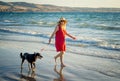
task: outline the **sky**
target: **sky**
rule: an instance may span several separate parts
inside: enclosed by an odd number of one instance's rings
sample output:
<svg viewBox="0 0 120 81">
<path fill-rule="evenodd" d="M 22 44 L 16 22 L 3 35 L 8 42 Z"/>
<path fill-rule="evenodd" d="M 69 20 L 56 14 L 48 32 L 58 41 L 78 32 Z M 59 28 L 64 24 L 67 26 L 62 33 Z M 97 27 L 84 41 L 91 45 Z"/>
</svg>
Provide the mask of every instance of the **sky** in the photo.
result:
<svg viewBox="0 0 120 81">
<path fill-rule="evenodd" d="M 0 1 L 11 2 L 27 2 L 31 3 L 44 4 L 50 4 L 58 6 L 62 6 L 73 7 L 88 7 L 97 8 L 101 7 L 110 8 L 120 8 L 120 0 L 0 0 Z"/>
</svg>

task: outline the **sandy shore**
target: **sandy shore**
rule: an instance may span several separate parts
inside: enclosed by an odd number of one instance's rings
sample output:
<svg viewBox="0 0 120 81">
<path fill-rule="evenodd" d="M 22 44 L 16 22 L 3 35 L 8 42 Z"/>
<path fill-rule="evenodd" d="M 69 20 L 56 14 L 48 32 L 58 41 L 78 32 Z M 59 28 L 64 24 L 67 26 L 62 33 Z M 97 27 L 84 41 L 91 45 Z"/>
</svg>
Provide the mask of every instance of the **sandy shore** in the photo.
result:
<svg viewBox="0 0 120 81">
<path fill-rule="evenodd" d="M 41 53 L 43 57 L 42 59 L 38 59 L 36 62 L 36 70 L 33 72 L 28 70 L 27 62 L 25 62 L 22 72 L 21 74 L 21 70 L 20 67 L 21 59 L 19 56 L 20 52 L 27 52 L 31 53 L 36 52 L 40 52 L 40 49 L 46 46 L 46 44 L 33 43 L 29 42 L 22 42 L 16 41 L 18 42 L 12 41 L 2 41 L 1 39 L 0 46 L 0 81 L 120 81 L 120 76 L 110 73 L 114 67 L 115 65 L 115 67 L 119 66 L 117 63 L 108 59 L 99 58 L 88 56 L 80 55 L 68 52 L 66 53 L 64 57 L 64 61 L 66 65 L 66 67 L 61 67 L 60 64 L 59 60 L 57 60 L 57 64 L 56 66 L 54 60 L 53 56 L 54 57 L 56 53 L 53 45 L 48 46 L 42 53 L 41 51 Z M 119 67 L 118 68 L 114 70 L 118 70 L 118 74 L 120 70 L 120 68 Z M 103 62 L 104 60 L 104 64 Z"/>
</svg>

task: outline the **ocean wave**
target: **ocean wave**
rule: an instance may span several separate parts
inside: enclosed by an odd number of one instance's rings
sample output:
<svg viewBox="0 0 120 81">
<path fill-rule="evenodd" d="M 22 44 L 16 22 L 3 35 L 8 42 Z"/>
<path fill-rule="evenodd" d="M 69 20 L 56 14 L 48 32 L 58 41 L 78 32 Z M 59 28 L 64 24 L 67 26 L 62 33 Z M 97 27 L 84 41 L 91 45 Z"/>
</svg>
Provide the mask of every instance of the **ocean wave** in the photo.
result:
<svg viewBox="0 0 120 81">
<path fill-rule="evenodd" d="M 31 20 L 33 21 L 28 21 L 22 22 L 24 21 L 21 22 L 20 20 L 20 22 L 12 20 L 6 20 L 8 19 L 0 21 L 0 25 L 3 26 L 38 26 L 45 27 L 49 27 L 53 26 L 54 27 L 57 23 L 56 22 L 48 21 L 39 21 Z"/>
<path fill-rule="evenodd" d="M 4 21 L 0 21 L 0 26 L 21 26 L 24 25 L 20 23 L 12 20 L 2 20 Z"/>
<path fill-rule="evenodd" d="M 29 24 L 27 25 L 36 25 L 44 27 L 49 27 L 57 25 L 56 24 L 56 22 L 52 22 L 44 21 L 31 21 L 27 23 Z"/>
<path fill-rule="evenodd" d="M 76 41 L 69 39 L 67 39 L 68 43 L 66 44 L 73 46 L 77 47 L 75 46 L 79 47 L 84 47 L 82 48 L 90 47 L 94 47 L 103 49 L 108 50 L 120 51 L 120 44 L 111 44 L 106 41 L 96 39 L 90 40 L 92 39 L 88 39 L 76 40 Z"/>
<path fill-rule="evenodd" d="M 3 20 L 3 22 L 10 23 L 14 23 L 16 21 L 10 20 Z"/>
<path fill-rule="evenodd" d="M 67 51 L 71 53 L 80 55 L 94 57 L 98 58 L 111 59 L 120 60 L 120 57 L 118 52 L 116 53 L 117 52 L 112 52 L 112 53 L 105 50 L 99 51 L 96 50 L 98 49 L 92 49 L 88 48 L 88 50 L 86 47 L 84 48 L 81 47 L 78 51 L 78 47 L 75 47 L 67 46 Z"/>
<path fill-rule="evenodd" d="M 109 30 L 120 30 L 120 27 L 116 25 L 117 26 L 113 25 L 113 26 L 105 24 L 95 24 L 96 27 L 100 29 Z"/>
<path fill-rule="evenodd" d="M 16 29 L 12 28 L 14 29 L 8 28 L 0 28 L 0 32 L 3 32 L 13 34 L 13 33 L 16 34 L 24 35 L 33 36 L 41 37 L 48 38 L 48 36 L 44 34 L 42 34 L 36 31 L 28 30 L 24 30 Z"/>
<path fill-rule="evenodd" d="M 76 27 L 83 28 L 90 28 L 94 29 L 107 30 L 120 30 L 120 26 L 116 25 L 111 26 L 113 25 L 101 24 L 96 24 L 84 22 L 84 23 L 77 24 L 79 25 Z"/>
<path fill-rule="evenodd" d="M 74 46 L 78 47 L 83 46 L 83 48 L 88 47 L 94 47 L 102 49 L 109 50 L 120 51 L 120 47 L 119 43 L 114 44 L 112 43 L 107 42 L 109 41 L 100 40 L 96 38 L 92 38 L 86 37 L 88 38 L 82 37 L 79 38 L 81 39 L 75 40 L 75 41 L 68 38 L 66 39 L 68 44 Z M 0 32 L 3 32 L 13 34 L 17 34 L 24 35 L 33 36 L 47 38 L 48 40 L 49 36 L 48 33 L 41 33 L 37 31 L 28 29 L 29 30 L 24 29 L 14 28 L 0 28 Z"/>
<path fill-rule="evenodd" d="M 106 42 L 101 42 L 103 43 L 99 43 L 98 46 L 100 48 L 106 49 L 109 50 L 113 50 L 120 51 L 120 45 L 118 44 L 110 44 Z"/>
</svg>

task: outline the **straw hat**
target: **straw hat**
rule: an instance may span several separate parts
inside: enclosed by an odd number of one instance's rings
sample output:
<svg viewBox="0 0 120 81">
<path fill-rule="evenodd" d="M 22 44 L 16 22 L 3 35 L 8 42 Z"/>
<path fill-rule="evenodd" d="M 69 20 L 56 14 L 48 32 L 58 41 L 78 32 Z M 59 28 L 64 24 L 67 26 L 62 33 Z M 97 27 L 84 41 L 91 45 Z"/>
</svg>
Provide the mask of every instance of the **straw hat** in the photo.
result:
<svg viewBox="0 0 120 81">
<path fill-rule="evenodd" d="M 61 17 L 60 20 L 65 20 L 65 21 L 67 20 L 63 17 Z"/>
</svg>

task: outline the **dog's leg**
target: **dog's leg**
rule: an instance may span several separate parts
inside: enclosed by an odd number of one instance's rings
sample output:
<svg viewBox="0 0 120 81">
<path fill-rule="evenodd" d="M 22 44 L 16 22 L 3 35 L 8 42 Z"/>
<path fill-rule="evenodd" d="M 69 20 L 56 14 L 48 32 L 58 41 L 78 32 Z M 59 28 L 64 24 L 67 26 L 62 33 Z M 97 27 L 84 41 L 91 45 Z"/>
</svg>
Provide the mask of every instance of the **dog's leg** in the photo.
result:
<svg viewBox="0 0 120 81">
<path fill-rule="evenodd" d="M 36 66 L 35 63 L 33 63 L 35 69 Z"/>
<path fill-rule="evenodd" d="M 31 69 L 33 69 L 32 64 L 33 63 L 29 63 L 31 64 Z"/>
<path fill-rule="evenodd" d="M 22 59 L 21 66 L 21 70 L 23 67 L 22 66 L 24 62 L 25 59 Z"/>
<path fill-rule="evenodd" d="M 32 70 L 33 71 L 35 71 L 35 67 L 36 67 L 34 62 L 32 63 L 34 66 Z"/>
<path fill-rule="evenodd" d="M 30 64 L 28 62 L 28 66 L 30 72 Z"/>
</svg>

